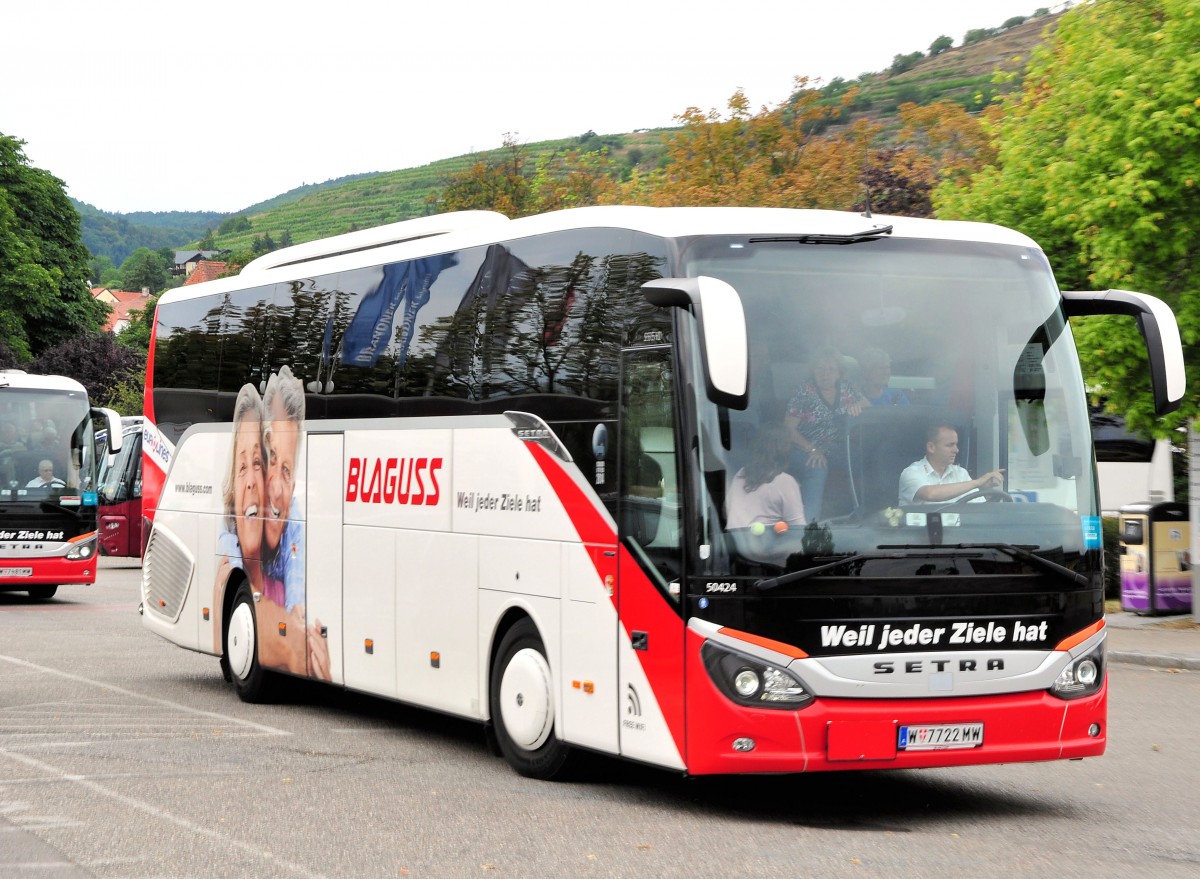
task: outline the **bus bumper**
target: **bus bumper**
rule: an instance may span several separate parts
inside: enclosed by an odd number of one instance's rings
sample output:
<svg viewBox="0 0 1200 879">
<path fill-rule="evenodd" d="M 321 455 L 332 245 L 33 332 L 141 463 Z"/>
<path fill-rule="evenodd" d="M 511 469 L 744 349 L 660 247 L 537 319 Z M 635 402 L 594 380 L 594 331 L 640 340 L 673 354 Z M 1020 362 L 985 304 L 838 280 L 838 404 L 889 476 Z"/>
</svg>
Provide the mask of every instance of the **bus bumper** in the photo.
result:
<svg viewBox="0 0 1200 879">
<path fill-rule="evenodd" d="M 1095 695 L 1065 702 L 1045 691 L 975 697 L 899 700 L 819 699 L 807 708 L 796 710 L 746 709 L 733 704 L 713 688 L 708 703 L 688 713 L 687 771 L 691 774 L 792 773 L 798 772 L 924 768 L 1084 758 L 1104 754 L 1107 732 L 1107 678 Z M 975 747 L 920 750 L 899 748 L 901 726 L 983 723 L 982 743 Z"/>
<path fill-rule="evenodd" d="M 91 584 L 95 582 L 99 555 L 94 552 L 89 558 L 80 560 L 69 560 L 64 557 L 41 557 L 34 559 L 28 557 L 0 558 L 0 591 L 22 591 L 31 586 L 46 585 L 68 585 Z M 31 571 L 28 575 L 18 572 Z"/>
</svg>

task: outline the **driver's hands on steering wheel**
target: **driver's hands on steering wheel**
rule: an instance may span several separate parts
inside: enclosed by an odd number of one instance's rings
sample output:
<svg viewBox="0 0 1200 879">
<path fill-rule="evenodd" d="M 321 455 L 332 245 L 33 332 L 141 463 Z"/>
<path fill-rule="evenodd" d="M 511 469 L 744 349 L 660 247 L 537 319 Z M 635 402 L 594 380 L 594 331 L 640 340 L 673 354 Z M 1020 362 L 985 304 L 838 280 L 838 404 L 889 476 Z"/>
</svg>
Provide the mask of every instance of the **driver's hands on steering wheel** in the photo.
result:
<svg viewBox="0 0 1200 879">
<path fill-rule="evenodd" d="M 1004 481 L 1004 469 L 996 469 L 982 475 L 976 480 L 978 482 L 977 489 L 982 490 L 997 488 L 1002 488 Z"/>
</svg>

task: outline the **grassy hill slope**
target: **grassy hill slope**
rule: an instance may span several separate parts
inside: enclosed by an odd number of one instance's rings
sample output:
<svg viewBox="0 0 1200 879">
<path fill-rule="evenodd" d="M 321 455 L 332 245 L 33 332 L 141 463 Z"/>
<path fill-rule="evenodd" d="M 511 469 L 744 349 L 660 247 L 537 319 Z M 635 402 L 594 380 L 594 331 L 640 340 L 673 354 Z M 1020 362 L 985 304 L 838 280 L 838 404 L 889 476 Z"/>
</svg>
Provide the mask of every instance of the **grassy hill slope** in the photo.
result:
<svg viewBox="0 0 1200 879">
<path fill-rule="evenodd" d="M 502 150 L 495 150 L 449 158 L 414 168 L 352 176 L 301 187 L 233 214 L 249 218 L 251 230 L 215 236 L 215 248 L 247 251 L 256 237 L 268 235 L 277 245 L 286 233 L 294 244 L 429 214 L 429 199 L 438 193 L 446 177 Z M 925 104 L 944 99 L 956 101 L 971 109 L 983 107 L 999 93 L 1019 87 L 1020 75 L 1033 49 L 1060 17 L 1050 14 L 1018 24 L 986 38 L 922 59 L 906 71 L 865 73 L 850 83 L 836 81 L 826 87 L 831 96 L 853 85 L 861 89 L 853 113 L 887 125 L 902 102 Z M 197 245 L 205 230 L 218 228 L 223 215 L 191 215 L 175 212 L 168 215 L 149 215 L 170 229 L 146 227 L 144 241 L 136 241 L 140 225 L 132 215 L 106 214 L 90 206 L 84 215 L 85 241 L 95 254 L 106 242 L 94 229 L 105 224 L 108 244 L 116 240 L 124 255 L 112 259 L 117 264 L 137 246 L 185 248 Z M 642 168 L 651 168 L 661 158 L 663 137 L 671 128 L 589 138 L 583 148 L 590 149 L 601 139 L 617 158 L 635 158 Z M 522 145 L 531 158 L 580 146 L 582 136 Z M 995 83 L 996 71 L 1014 74 L 1007 84 Z M 170 216 L 171 223 L 163 224 L 160 219 Z"/>
</svg>

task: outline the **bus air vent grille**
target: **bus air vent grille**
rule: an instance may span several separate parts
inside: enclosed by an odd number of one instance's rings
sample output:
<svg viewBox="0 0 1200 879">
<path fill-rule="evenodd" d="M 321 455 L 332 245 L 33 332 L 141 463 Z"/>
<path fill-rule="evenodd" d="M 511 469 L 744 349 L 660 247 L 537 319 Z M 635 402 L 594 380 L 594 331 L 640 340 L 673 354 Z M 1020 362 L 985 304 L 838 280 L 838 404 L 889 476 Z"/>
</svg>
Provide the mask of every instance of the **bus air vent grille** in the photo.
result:
<svg viewBox="0 0 1200 879">
<path fill-rule="evenodd" d="M 174 621 L 179 616 L 195 566 L 193 557 L 181 543 L 169 531 L 156 527 L 151 534 L 143 560 L 143 589 L 145 605 L 150 611 Z"/>
</svg>

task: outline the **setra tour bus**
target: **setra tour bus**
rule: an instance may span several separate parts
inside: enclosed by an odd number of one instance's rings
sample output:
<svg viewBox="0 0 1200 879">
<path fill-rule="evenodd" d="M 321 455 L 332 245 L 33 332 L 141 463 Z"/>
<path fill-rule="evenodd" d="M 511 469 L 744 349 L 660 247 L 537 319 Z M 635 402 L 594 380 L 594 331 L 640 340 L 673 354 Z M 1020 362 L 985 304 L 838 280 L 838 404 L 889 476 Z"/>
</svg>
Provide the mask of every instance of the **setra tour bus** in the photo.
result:
<svg viewBox="0 0 1200 879">
<path fill-rule="evenodd" d="M 30 375 L 20 370 L 0 369 L 0 591 L 25 591 L 33 599 L 50 599 L 61 585 L 95 583 L 97 568 L 97 466 L 93 416 L 103 419 L 110 431 L 120 420 L 112 410 L 91 408 L 85 386 L 67 377 Z M 120 451 L 119 438 L 112 451 Z"/>
<path fill-rule="evenodd" d="M 247 265 L 239 276 L 170 291 L 159 300 L 147 379 L 144 501 L 153 524 L 143 564 L 143 625 L 180 646 L 216 656 L 243 700 L 268 699 L 276 674 L 297 675 L 479 721 L 518 773 L 549 778 L 578 750 L 602 752 L 694 775 L 927 767 L 1099 756 L 1107 737 L 1101 529 L 1086 395 L 1067 318 L 1081 313 L 1136 315 L 1147 339 L 1158 407 L 1167 412 L 1183 395 L 1182 355 L 1174 315 L 1158 300 L 1130 292 L 1060 293 L 1043 252 L 1025 235 L 989 225 L 784 209 L 593 207 L 513 220 L 485 211 L 434 216 L 278 250 Z M 944 455 L 973 482 L 946 496 L 903 495 L 904 474 Z"/>
</svg>

